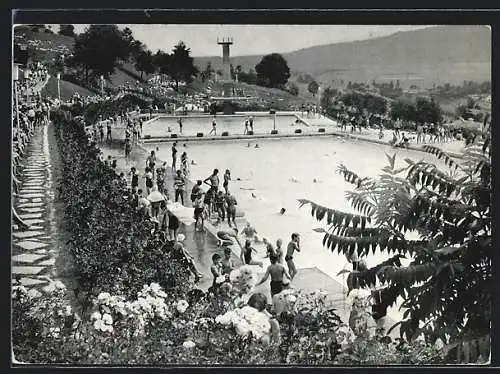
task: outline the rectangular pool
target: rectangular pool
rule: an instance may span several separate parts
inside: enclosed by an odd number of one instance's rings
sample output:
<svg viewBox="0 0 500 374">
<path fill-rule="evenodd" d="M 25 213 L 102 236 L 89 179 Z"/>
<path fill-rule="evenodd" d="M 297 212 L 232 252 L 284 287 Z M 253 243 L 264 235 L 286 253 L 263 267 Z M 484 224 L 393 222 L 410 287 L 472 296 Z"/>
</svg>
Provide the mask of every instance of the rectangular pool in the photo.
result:
<svg viewBox="0 0 500 374">
<path fill-rule="evenodd" d="M 301 128 L 305 133 L 307 126 L 303 124 L 298 124 L 295 122 L 297 118 L 293 115 L 277 115 L 274 123 L 274 115 L 259 115 L 253 116 L 254 120 L 253 128 L 255 134 L 269 134 L 274 127 L 281 133 L 293 133 L 296 128 Z M 169 137 L 173 133 L 180 135 L 180 130 L 178 122 L 179 117 L 159 117 L 159 118 L 143 125 L 143 137 L 147 135 L 154 137 L 165 136 Z M 212 128 L 212 124 L 213 116 L 208 115 L 205 117 L 182 117 L 183 130 L 182 135 L 189 136 L 194 136 L 201 131 L 207 137 Z M 237 116 L 225 116 L 221 115 L 216 117 L 217 133 L 219 135 L 223 132 L 228 132 L 229 135 L 243 135 L 245 128 L 244 124 L 246 117 L 245 115 Z M 317 133 L 317 127 L 313 130 Z"/>
</svg>

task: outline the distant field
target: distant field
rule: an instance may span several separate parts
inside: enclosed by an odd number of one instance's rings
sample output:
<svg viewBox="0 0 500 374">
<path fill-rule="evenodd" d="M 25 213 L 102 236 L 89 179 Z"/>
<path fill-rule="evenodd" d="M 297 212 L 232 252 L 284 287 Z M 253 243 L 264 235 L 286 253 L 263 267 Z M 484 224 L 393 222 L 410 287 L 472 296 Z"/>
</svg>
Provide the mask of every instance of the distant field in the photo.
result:
<svg viewBox="0 0 500 374">
<path fill-rule="evenodd" d="M 380 82 L 399 79 L 403 88 L 409 88 L 409 86 L 414 84 L 424 88 L 431 88 L 433 84 L 440 85 L 447 83 L 454 85 L 461 85 L 465 79 L 479 82 L 491 80 L 491 63 L 449 63 L 443 62 L 442 64 L 432 65 L 421 65 L 417 67 L 405 66 L 389 66 L 382 69 L 375 69 L 371 66 L 366 66 L 354 69 L 349 69 L 315 73 L 311 74 L 320 82 L 327 85 L 336 80 L 340 80 L 358 82 L 370 82 L 374 80 Z"/>
</svg>

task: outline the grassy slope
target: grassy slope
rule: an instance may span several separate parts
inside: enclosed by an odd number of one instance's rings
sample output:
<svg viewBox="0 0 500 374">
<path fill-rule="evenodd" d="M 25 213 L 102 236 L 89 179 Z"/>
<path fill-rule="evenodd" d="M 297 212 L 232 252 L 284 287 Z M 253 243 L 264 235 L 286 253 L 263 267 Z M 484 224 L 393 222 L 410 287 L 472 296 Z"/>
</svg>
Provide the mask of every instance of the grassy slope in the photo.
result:
<svg viewBox="0 0 500 374">
<path fill-rule="evenodd" d="M 20 27 L 15 29 L 16 40 L 32 41 L 29 43 L 38 49 L 37 54 L 37 58 L 41 58 L 47 62 L 55 57 L 58 51 L 63 51 L 72 50 L 74 45 L 74 38 L 63 36 L 56 34 L 49 34 L 41 32 L 36 33 L 28 29 Z M 286 101 L 296 105 L 302 103 L 302 98 L 294 96 L 284 91 L 257 86 L 244 83 L 239 83 L 236 87 L 244 89 L 246 95 L 257 96 L 269 100 Z M 133 75 L 140 76 L 140 72 L 136 70 L 133 63 L 125 63 L 123 66 L 124 70 L 116 68 L 106 85 L 116 87 L 123 85 L 127 82 L 130 84 L 135 84 L 137 78 Z M 82 96 L 93 96 L 95 92 L 67 81 L 61 80 L 60 84 L 61 88 L 61 99 L 67 99 L 77 92 Z M 52 76 L 45 88 L 42 90 L 42 94 L 54 97 L 57 97 L 57 80 Z M 199 92 L 206 88 L 206 84 L 201 84 L 198 80 L 189 91 L 190 93 Z M 300 87 L 300 96 L 311 99 L 306 87 Z M 211 95 L 217 96 L 222 90 L 221 85 L 216 84 Z M 142 78 L 146 78 L 145 74 Z"/>
<path fill-rule="evenodd" d="M 61 100 L 66 100 L 73 96 L 76 92 L 82 96 L 91 96 L 95 95 L 95 93 L 87 89 L 67 81 L 61 80 L 60 84 L 61 96 Z M 57 85 L 57 79 L 51 76 L 47 84 L 42 90 L 42 95 L 56 98 L 58 96 Z"/>
</svg>

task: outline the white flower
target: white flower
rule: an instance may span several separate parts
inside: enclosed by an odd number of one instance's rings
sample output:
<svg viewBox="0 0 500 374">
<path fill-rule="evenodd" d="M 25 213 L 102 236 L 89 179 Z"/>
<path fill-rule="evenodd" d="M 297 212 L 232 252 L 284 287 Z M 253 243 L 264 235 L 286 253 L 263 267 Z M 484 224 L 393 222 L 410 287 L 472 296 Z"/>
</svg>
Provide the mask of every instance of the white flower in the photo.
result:
<svg viewBox="0 0 500 374">
<path fill-rule="evenodd" d="M 42 293 L 35 289 L 32 289 L 28 291 L 27 294 L 28 297 L 34 299 L 39 297 L 42 296 Z"/>
<path fill-rule="evenodd" d="M 71 305 L 70 307 L 69 305 L 65 307 L 65 311 L 64 312 L 65 316 L 68 316 L 72 314 L 72 310 Z"/>
<path fill-rule="evenodd" d="M 97 298 L 99 302 L 104 303 L 106 303 L 111 297 L 111 295 L 107 292 L 101 292 L 98 296 Z"/>
<path fill-rule="evenodd" d="M 233 314 L 232 312 L 228 312 L 223 315 L 218 315 L 215 320 L 216 322 L 221 324 L 224 325 L 228 325 L 231 323 Z"/>
<path fill-rule="evenodd" d="M 241 322 L 235 325 L 235 329 L 238 335 L 243 336 L 245 336 L 249 334 L 250 330 L 250 328 L 248 324 L 244 321 Z"/>
<path fill-rule="evenodd" d="M 110 325 L 113 323 L 113 320 L 111 315 L 107 313 L 106 313 L 102 315 L 102 319 L 105 324 Z"/>
<path fill-rule="evenodd" d="M 42 290 L 47 293 L 51 293 L 56 291 L 56 287 L 55 287 L 54 283 L 50 283 L 49 285 L 45 286 Z"/>
<path fill-rule="evenodd" d="M 66 288 L 66 287 L 61 281 L 57 280 L 54 283 L 55 288 L 58 289 L 65 290 Z"/>
<path fill-rule="evenodd" d="M 438 349 L 436 350 L 441 350 L 444 346 L 444 344 L 442 340 L 440 339 L 442 338 L 438 338 L 435 342 L 434 344 L 434 348 Z"/>
<path fill-rule="evenodd" d="M 221 283 L 225 282 L 226 278 L 225 275 L 220 275 L 222 276 L 218 276 L 216 279 L 216 283 Z"/>
<path fill-rule="evenodd" d="M 16 291 L 19 293 L 23 294 L 27 294 L 27 289 L 22 285 L 18 286 L 14 286 L 12 287 L 12 291 L 13 295 Z"/>
<path fill-rule="evenodd" d="M 193 348 L 197 345 L 191 340 L 187 340 L 183 343 L 183 347 L 187 349 Z"/>
<path fill-rule="evenodd" d="M 102 315 L 98 311 L 94 311 L 96 312 L 93 312 L 91 316 L 91 320 L 100 320 L 102 319 Z"/>
<path fill-rule="evenodd" d="M 150 287 L 151 291 L 156 292 L 161 291 L 161 286 L 157 283 L 154 282 L 150 284 Z"/>
<path fill-rule="evenodd" d="M 186 311 L 189 306 L 188 302 L 184 300 L 179 300 L 177 303 L 176 308 L 178 312 L 182 314 L 183 313 Z"/>
</svg>

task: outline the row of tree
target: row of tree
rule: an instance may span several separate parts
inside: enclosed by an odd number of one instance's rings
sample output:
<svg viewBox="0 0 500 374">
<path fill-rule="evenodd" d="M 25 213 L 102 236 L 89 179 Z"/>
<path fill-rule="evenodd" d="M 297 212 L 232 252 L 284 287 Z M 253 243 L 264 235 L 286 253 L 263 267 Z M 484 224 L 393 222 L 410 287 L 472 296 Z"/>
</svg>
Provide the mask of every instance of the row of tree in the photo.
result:
<svg viewBox="0 0 500 374">
<path fill-rule="evenodd" d="M 366 113 L 384 115 L 388 113 L 392 119 L 400 119 L 406 122 L 425 123 L 441 123 L 443 116 L 442 111 L 439 105 L 433 98 L 417 97 L 414 102 L 400 100 L 391 102 L 389 106 L 387 100 L 380 96 L 373 95 L 368 93 L 364 94 L 356 92 L 341 93 L 339 90 L 329 87 L 323 92 L 320 102 L 322 107 L 326 109 L 327 113 L 334 115 L 338 112 L 342 112 L 348 108 L 355 108 L 354 111 L 360 113 Z"/>
<path fill-rule="evenodd" d="M 120 29 L 115 25 L 91 25 L 82 33 L 76 36 L 73 56 L 66 63 L 80 70 L 86 82 L 102 74 L 106 79 L 113 73 L 114 69 L 128 62 L 133 63 L 135 67 L 141 74 L 140 79 L 145 74 L 157 73 L 169 76 L 175 83 L 175 89 L 178 89 L 179 82 L 191 82 L 198 74 L 203 82 L 210 78 L 214 72 L 210 62 L 201 73 L 194 63 L 190 50 L 181 40 L 170 53 L 159 50 L 154 54 L 142 43 L 134 38 L 132 32 L 129 28 Z M 290 75 L 290 70 L 286 61 L 281 54 L 273 53 L 265 56 L 255 67 L 255 71 L 251 70 L 244 72 L 240 65 L 231 68 L 233 79 L 237 76 L 240 81 L 267 87 L 284 89 Z M 60 25 L 60 32 L 68 34 L 75 33 L 71 25 Z"/>
</svg>

